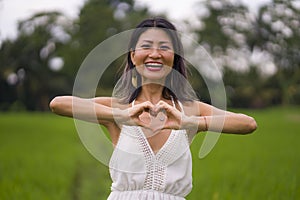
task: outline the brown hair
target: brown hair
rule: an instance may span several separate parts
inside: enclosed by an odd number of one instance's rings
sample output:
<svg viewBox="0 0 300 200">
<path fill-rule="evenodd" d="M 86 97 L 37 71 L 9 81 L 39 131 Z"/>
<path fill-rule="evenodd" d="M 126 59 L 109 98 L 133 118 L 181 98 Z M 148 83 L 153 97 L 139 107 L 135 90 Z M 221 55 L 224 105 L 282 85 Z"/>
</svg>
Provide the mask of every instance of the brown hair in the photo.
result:
<svg viewBox="0 0 300 200">
<path fill-rule="evenodd" d="M 141 90 L 141 77 L 137 72 L 137 89 L 133 86 L 131 81 L 132 77 L 132 72 L 135 67 L 131 59 L 131 51 L 134 51 L 140 35 L 146 31 L 150 28 L 160 28 L 166 32 L 171 39 L 173 45 L 175 56 L 174 54 L 173 70 L 168 74 L 162 94 L 165 99 L 171 99 L 171 95 L 175 100 L 188 101 L 194 99 L 189 87 L 189 90 L 186 89 L 190 86 L 187 83 L 187 69 L 184 61 L 183 54 L 183 46 L 180 40 L 176 29 L 174 25 L 164 18 L 157 17 L 155 18 L 147 19 L 138 24 L 136 28 L 133 32 L 130 39 L 128 49 L 127 57 L 127 61 L 120 81 L 120 86 L 118 89 L 119 94 L 118 95 L 124 103 L 131 103 L 139 94 Z"/>
</svg>

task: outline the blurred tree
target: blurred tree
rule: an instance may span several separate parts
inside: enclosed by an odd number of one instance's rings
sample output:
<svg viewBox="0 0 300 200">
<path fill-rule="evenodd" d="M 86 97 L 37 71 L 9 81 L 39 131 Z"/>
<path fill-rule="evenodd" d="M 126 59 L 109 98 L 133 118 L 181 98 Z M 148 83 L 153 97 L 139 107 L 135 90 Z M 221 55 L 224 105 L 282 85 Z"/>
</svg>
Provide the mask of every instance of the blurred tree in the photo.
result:
<svg viewBox="0 0 300 200">
<path fill-rule="evenodd" d="M 274 83 L 280 90 L 282 100 L 282 104 L 300 103 L 300 47 L 300 11 L 299 2 L 291 0 L 275 0 L 270 4 L 266 5 L 260 9 L 258 16 L 256 29 L 257 31 L 256 39 L 254 44 L 273 55 L 274 61 L 277 67 L 277 73 L 272 77 Z"/>
<path fill-rule="evenodd" d="M 201 19 L 203 26 L 199 29 L 195 30 L 199 37 L 199 42 L 211 53 L 215 54 L 219 54 L 227 51 L 227 49 L 231 47 L 237 48 L 244 47 L 247 38 L 252 28 L 252 21 L 251 16 L 248 10 L 244 5 L 236 3 L 234 4 L 229 0 L 212 0 L 201 3 L 207 10 L 208 14 Z"/>
<path fill-rule="evenodd" d="M 67 86 L 63 78 L 58 71 L 63 66 L 63 61 L 56 53 L 59 48 L 70 39 L 70 29 L 72 23 L 60 13 L 56 12 L 44 12 L 42 13 L 38 13 L 26 20 L 20 22 L 18 27 L 19 35 L 15 41 L 8 40 L 4 41 L 0 50 L 1 74 L 1 96 L 0 100 L 2 109 L 6 110 L 13 107 L 16 109 L 39 110 L 48 110 L 49 95 L 56 92 Z"/>
<path fill-rule="evenodd" d="M 243 106 L 260 107 L 272 104 L 287 104 L 299 102 L 300 92 L 300 74 L 299 70 L 300 56 L 299 44 L 300 40 L 299 36 L 300 14 L 299 4 L 295 1 L 275 0 L 271 3 L 264 6 L 260 9 L 257 17 L 250 13 L 245 6 L 238 4 L 234 4 L 230 1 L 211 0 L 204 3 L 208 14 L 201 18 L 204 25 L 195 31 L 199 37 L 199 42 L 212 56 L 217 64 L 224 73 L 223 79 L 228 91 L 228 101 L 230 106 Z"/>
<path fill-rule="evenodd" d="M 261 78 L 259 75 L 259 71 L 253 68 L 252 60 L 250 60 L 252 53 L 251 48 L 248 44 L 248 38 L 253 37 L 254 20 L 253 16 L 244 5 L 227 0 L 222 1 L 218 0 L 212 0 L 200 3 L 202 7 L 206 8 L 206 15 L 199 17 L 202 22 L 202 26 L 194 31 L 198 36 L 199 45 L 200 43 L 212 57 L 219 68 L 223 73 L 223 79 L 227 93 L 227 101 L 229 106 L 238 107 L 258 106 L 257 101 L 258 90 L 260 90 L 259 86 L 254 87 L 253 80 L 257 80 Z"/>
<path fill-rule="evenodd" d="M 229 105 L 241 107 L 261 107 L 273 104 L 280 104 L 300 103 L 300 17 L 300 8 L 296 1 L 276 0 L 262 7 L 256 18 L 243 4 L 233 4 L 231 0 L 211 0 L 203 2 L 207 14 L 198 18 L 202 21 L 202 26 L 195 28 L 190 28 L 198 36 L 199 42 L 213 58 L 223 72 L 224 81 L 227 92 Z M 59 12 L 48 12 L 36 13 L 31 17 L 19 23 L 17 39 L 3 41 L 0 47 L 0 110 L 12 109 L 47 110 L 49 101 L 54 95 L 71 94 L 74 81 L 77 72 L 84 59 L 96 46 L 109 37 L 126 30 L 134 28 L 141 20 L 150 16 L 147 8 L 137 7 L 133 0 L 87 0 L 81 10 L 79 17 L 73 21 L 68 19 Z M 117 78 L 116 73 L 123 64 L 124 55 L 115 60 L 103 74 L 98 87 L 96 95 L 111 95 L 114 83 Z M 190 79 L 195 90 L 203 101 L 210 102 L 209 94 L 206 87 L 201 74 L 192 69 L 192 75 Z M 211 75 L 209 69 L 205 75 Z M 107 51 L 113 51 L 113 47 Z"/>
<path fill-rule="evenodd" d="M 69 20 L 59 12 L 48 12 L 36 13 L 31 17 L 19 23 L 18 32 L 18 37 L 14 40 L 3 40 L 0 50 L 0 110 L 6 110 L 13 109 L 17 110 L 21 109 L 34 110 L 48 110 L 48 105 L 49 101 L 53 96 L 63 94 L 71 94 L 74 80 L 77 72 L 82 62 L 89 52 L 100 43 L 109 37 L 122 31 L 134 27 L 139 21 L 149 15 L 146 8 L 142 8 L 136 9 L 133 0 L 90 0 L 85 3 L 80 12 L 79 18 L 73 21 Z M 103 94 L 111 93 L 116 72 L 122 63 L 122 59 L 116 59 L 104 76 L 98 93 Z"/>
<path fill-rule="evenodd" d="M 64 47 L 64 54 L 65 65 L 61 72 L 65 73 L 68 76 L 70 81 L 73 82 L 77 72 L 85 57 L 98 45 L 106 39 L 118 33 L 135 27 L 139 21 L 149 16 L 148 12 L 146 8 L 140 8 L 138 11 L 134 6 L 134 0 L 88 0 L 82 8 L 78 20 L 75 21 L 76 32 L 72 36 L 72 41 Z M 116 72 L 123 63 L 123 59 L 120 58 L 113 62 L 102 77 L 98 90 L 98 95 L 111 95 L 112 89 L 113 91 L 114 80 L 116 80 Z"/>
</svg>

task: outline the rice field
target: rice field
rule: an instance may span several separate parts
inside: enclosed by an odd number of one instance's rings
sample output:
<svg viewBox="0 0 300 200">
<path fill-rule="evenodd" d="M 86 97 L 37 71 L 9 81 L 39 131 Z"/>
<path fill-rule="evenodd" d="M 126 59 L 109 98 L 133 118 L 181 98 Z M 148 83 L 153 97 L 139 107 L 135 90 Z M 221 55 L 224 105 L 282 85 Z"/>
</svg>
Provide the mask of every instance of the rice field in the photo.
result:
<svg viewBox="0 0 300 200">
<path fill-rule="evenodd" d="M 0 113 L 0 200 L 33 200 L 37 199 L 54 200 L 93 200 L 106 199 L 110 191 L 111 183 L 107 167 L 92 157 L 82 144 L 77 133 L 72 119 L 60 117 L 50 113 Z M 188 195 L 187 200 L 242 200 L 269 200 L 287 200 L 300 199 L 300 107 L 288 107 L 286 108 L 273 108 L 262 110 L 239 110 L 256 118 L 258 125 L 258 130 L 253 134 L 243 136 L 231 135 L 222 135 L 212 152 L 202 160 L 198 158 L 199 150 L 205 134 L 198 135 L 191 145 L 193 157 L 193 191 Z"/>
</svg>

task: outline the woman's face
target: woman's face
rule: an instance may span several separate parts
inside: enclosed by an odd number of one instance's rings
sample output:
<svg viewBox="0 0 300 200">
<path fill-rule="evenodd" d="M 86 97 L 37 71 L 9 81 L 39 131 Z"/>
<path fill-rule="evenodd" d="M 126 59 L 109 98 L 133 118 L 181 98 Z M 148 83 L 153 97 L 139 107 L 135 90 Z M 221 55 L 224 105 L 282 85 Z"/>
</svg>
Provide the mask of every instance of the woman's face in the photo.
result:
<svg viewBox="0 0 300 200">
<path fill-rule="evenodd" d="M 164 30 L 156 28 L 150 28 L 141 34 L 136 45 L 136 50 L 131 52 L 131 58 L 133 63 L 136 67 L 137 72 L 142 76 L 142 80 L 144 84 L 146 83 L 157 82 L 164 83 L 165 77 L 171 72 L 174 60 L 174 51 L 172 42 L 169 36 Z"/>
</svg>

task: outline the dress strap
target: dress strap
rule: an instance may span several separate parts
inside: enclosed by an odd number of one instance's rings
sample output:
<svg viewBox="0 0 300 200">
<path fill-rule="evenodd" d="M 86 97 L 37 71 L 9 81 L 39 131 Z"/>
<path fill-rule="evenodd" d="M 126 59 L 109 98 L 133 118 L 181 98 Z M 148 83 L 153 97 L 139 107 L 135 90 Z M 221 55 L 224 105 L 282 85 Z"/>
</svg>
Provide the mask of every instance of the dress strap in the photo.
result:
<svg viewBox="0 0 300 200">
<path fill-rule="evenodd" d="M 174 108 L 176 108 L 176 107 L 173 96 L 171 96 L 171 100 Z"/>
<path fill-rule="evenodd" d="M 182 113 L 184 114 L 184 111 L 182 103 L 179 101 L 178 102 L 178 103 L 180 107 Z"/>
<path fill-rule="evenodd" d="M 182 103 L 179 101 L 177 101 L 181 110 L 181 111 L 184 115 L 184 111 Z M 173 106 L 174 107 L 176 108 L 175 102 L 173 96 L 171 96 L 171 98 Z"/>
</svg>

